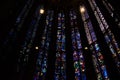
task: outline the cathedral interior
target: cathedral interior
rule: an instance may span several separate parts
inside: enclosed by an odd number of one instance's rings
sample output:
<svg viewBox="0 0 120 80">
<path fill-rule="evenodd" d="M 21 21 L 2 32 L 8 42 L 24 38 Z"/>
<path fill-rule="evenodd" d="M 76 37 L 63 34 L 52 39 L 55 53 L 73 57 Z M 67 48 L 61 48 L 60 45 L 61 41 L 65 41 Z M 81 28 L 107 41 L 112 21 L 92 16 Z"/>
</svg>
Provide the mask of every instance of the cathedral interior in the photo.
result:
<svg viewBox="0 0 120 80">
<path fill-rule="evenodd" d="M 0 11 L 1 9 L 0 16 L 0 37 L 0 64 L 1 62 L 0 69 L 0 75 L 1 73 L 0 79 L 3 80 L 120 80 L 120 9 L 119 0 L 5 0 L 0 3 Z"/>
</svg>

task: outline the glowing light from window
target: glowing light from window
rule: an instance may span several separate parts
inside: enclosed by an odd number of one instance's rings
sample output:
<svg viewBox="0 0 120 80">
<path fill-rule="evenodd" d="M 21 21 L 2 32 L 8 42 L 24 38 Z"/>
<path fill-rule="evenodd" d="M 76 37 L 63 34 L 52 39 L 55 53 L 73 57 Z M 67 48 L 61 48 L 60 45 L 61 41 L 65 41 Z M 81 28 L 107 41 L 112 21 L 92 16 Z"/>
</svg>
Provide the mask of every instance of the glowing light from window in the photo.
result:
<svg viewBox="0 0 120 80">
<path fill-rule="evenodd" d="M 83 48 L 86 50 L 89 48 L 87 47 Z"/>
<path fill-rule="evenodd" d="M 40 47 L 36 46 L 35 49 L 38 50 L 39 48 Z"/>
<path fill-rule="evenodd" d="M 80 7 L 80 12 L 83 13 L 85 12 L 85 7 Z"/>
<path fill-rule="evenodd" d="M 40 9 L 40 14 L 44 14 L 44 9 Z"/>
</svg>

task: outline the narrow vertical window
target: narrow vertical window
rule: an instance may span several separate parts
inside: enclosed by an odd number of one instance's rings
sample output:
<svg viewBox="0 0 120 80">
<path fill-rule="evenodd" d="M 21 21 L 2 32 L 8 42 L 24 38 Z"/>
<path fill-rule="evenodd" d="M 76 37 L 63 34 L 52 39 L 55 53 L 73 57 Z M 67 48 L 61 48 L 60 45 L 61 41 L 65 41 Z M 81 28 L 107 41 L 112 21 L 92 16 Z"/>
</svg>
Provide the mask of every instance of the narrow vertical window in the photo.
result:
<svg viewBox="0 0 120 80">
<path fill-rule="evenodd" d="M 65 16 L 63 12 L 59 12 L 61 13 L 58 13 L 58 26 L 57 30 L 58 28 L 57 33 L 57 40 L 56 51 L 56 55 L 55 68 L 55 72 L 54 79 L 57 80 L 66 80 L 66 54 L 65 50 L 66 52 L 65 47 Z"/>
<path fill-rule="evenodd" d="M 89 39 L 89 37 L 87 37 L 88 41 L 89 45 L 90 45 L 90 49 L 92 53 L 92 57 L 94 65 L 95 70 L 97 74 L 97 79 L 99 80 L 104 79 L 109 80 L 108 74 L 106 68 L 106 66 L 104 64 L 104 59 L 102 54 L 100 53 L 102 53 L 98 43 L 97 40 L 95 33 L 93 29 L 93 27 L 91 21 L 89 17 L 85 18 L 83 17 L 87 14 L 88 15 L 87 11 L 84 5 L 81 5 L 80 8 L 80 10 L 83 22 L 84 22 L 84 26 L 86 34 L 86 36 L 90 35 L 90 36 L 92 40 L 92 43 Z M 84 8 L 85 9 L 83 13 L 81 10 L 81 8 Z"/>
<path fill-rule="evenodd" d="M 77 27 L 78 27 L 77 24 L 77 22 L 76 17 L 77 17 L 75 12 L 72 10 L 70 12 L 70 21 L 71 25 L 70 23 L 71 29 L 72 30 L 71 33 L 72 42 L 73 52 L 73 59 L 74 63 L 75 75 L 75 80 L 81 80 L 79 79 L 86 80 L 85 69 L 85 64 L 82 50 L 81 40 L 79 31 Z"/>
<path fill-rule="evenodd" d="M 52 25 L 53 15 L 53 11 L 52 10 L 48 10 L 47 13 L 45 25 L 45 27 L 42 37 L 42 41 L 41 42 L 39 51 L 37 60 L 36 65 L 36 69 L 34 77 L 34 80 L 44 80 L 46 76 L 47 68 L 48 60 L 47 62 L 48 59 L 49 47 L 51 39 L 51 31 Z"/>
<path fill-rule="evenodd" d="M 96 0 L 88 0 L 90 4 L 96 18 L 99 24 L 99 26 L 101 30 L 104 35 L 104 37 L 106 41 L 106 43 L 107 43 L 112 54 L 112 56 L 116 64 L 116 67 L 117 65 L 119 72 L 120 70 L 120 58 L 119 60 L 120 56 L 120 47 L 114 36 L 114 35 L 110 29 L 109 30 L 109 26 L 101 12 L 95 1 Z M 113 10 L 112 6 L 111 9 L 112 10 Z M 110 3 L 109 6 L 110 8 Z M 93 7 L 94 5 L 94 9 Z M 105 4 L 105 1 L 104 2 Z M 107 7 L 107 4 L 106 5 Z"/>
</svg>

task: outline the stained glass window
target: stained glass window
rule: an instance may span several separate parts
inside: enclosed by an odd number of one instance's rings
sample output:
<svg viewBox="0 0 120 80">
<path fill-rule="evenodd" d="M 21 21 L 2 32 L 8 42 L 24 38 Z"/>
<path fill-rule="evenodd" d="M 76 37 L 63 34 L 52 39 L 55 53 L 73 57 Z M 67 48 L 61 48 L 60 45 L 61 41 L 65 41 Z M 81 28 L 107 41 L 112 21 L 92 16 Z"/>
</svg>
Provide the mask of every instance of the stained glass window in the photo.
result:
<svg viewBox="0 0 120 80">
<path fill-rule="evenodd" d="M 119 27 L 120 25 L 119 26 L 120 21 L 120 16 L 116 13 L 114 8 L 113 7 L 109 2 L 108 0 L 102 0 L 103 4 L 110 14 L 111 16 L 117 24 Z"/>
<path fill-rule="evenodd" d="M 85 21 L 84 21 L 84 17 L 82 17 L 86 14 L 85 13 L 88 14 L 86 8 L 84 7 L 85 8 L 85 12 L 83 13 L 81 11 L 81 15 L 84 22 L 84 26 L 86 32 L 86 36 L 87 36 L 89 35 L 87 34 L 91 35 L 92 42 L 90 42 L 89 37 L 87 37 L 89 45 L 90 45 L 90 49 L 92 53 L 92 58 L 94 63 L 94 67 L 97 74 L 97 78 L 98 80 L 101 79 L 99 80 L 104 79 L 109 80 L 106 68 L 104 64 L 103 54 L 102 56 L 101 52 L 98 42 L 97 44 L 97 39 L 94 31 L 93 28 L 90 18 L 85 19 Z M 89 33 L 87 33 L 86 29 L 87 30 L 89 30 Z M 84 6 L 80 6 L 80 8 L 82 7 Z M 85 25 L 86 24 L 88 25 Z"/>
<path fill-rule="evenodd" d="M 41 15 L 39 14 L 40 15 L 35 15 L 35 16 L 31 22 L 31 25 L 30 23 L 29 28 L 26 34 L 26 36 L 24 42 L 21 47 L 20 54 L 19 52 L 18 64 L 22 63 L 23 65 L 21 66 L 23 66 L 28 63 L 28 60 L 31 48 L 33 44 L 34 39 L 36 34 L 36 32 L 38 28 L 38 23 L 40 19 Z M 38 12 L 38 9 L 35 11 Z M 37 19 L 38 20 L 35 19 L 36 17 Z"/>
<path fill-rule="evenodd" d="M 120 65 L 118 66 L 118 63 L 120 63 L 119 56 L 120 58 L 120 49 L 118 44 L 112 32 L 109 28 L 109 26 L 105 19 L 104 18 L 104 17 L 101 12 L 95 1 L 96 0 L 89 0 L 89 2 L 91 6 L 92 7 L 94 6 L 96 9 L 95 11 L 93 8 L 91 9 L 93 10 L 97 20 L 99 24 L 100 28 L 104 35 L 106 41 L 112 54 L 113 54 L 113 57 L 115 62 L 118 67 L 118 70 L 120 66 Z M 110 5 L 109 6 L 110 8 Z M 112 7 L 111 8 L 112 10 Z"/>
<path fill-rule="evenodd" d="M 59 12 L 61 13 L 58 13 L 58 23 L 57 38 L 56 53 L 55 69 L 54 79 L 57 80 L 66 80 L 66 59 L 65 44 L 65 16 L 63 12 Z"/>
<path fill-rule="evenodd" d="M 42 39 L 39 51 L 36 65 L 36 69 L 34 79 L 35 80 L 43 79 L 41 80 L 45 79 L 47 70 L 47 66 L 48 62 L 47 60 L 48 58 L 48 54 L 49 46 L 51 38 L 51 30 L 52 26 L 51 28 L 53 17 L 53 11 L 52 10 L 48 10 L 46 18 L 46 23 L 42 38 Z"/>
<path fill-rule="evenodd" d="M 75 78 L 76 80 L 83 79 L 81 80 L 86 80 L 85 69 L 85 64 L 83 55 L 81 42 L 80 38 L 80 34 L 78 29 L 76 25 L 75 25 L 77 22 L 76 17 L 77 17 L 75 12 L 74 11 L 70 11 L 70 16 L 71 30 L 72 30 L 71 33 L 72 31 L 71 36 L 72 40 L 73 52 L 73 58 L 74 64 L 75 74 Z"/>
</svg>

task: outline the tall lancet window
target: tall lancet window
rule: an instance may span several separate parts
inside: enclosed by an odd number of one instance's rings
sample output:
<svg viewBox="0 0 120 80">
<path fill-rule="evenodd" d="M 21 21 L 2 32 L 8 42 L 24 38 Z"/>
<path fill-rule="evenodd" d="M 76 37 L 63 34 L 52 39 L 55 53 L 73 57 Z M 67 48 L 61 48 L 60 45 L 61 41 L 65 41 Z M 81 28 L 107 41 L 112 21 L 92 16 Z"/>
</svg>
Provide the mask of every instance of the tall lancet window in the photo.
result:
<svg viewBox="0 0 120 80">
<path fill-rule="evenodd" d="M 24 67 L 28 62 L 29 54 L 31 53 L 31 49 L 33 44 L 33 42 L 35 38 L 36 32 L 38 28 L 39 20 L 40 22 L 41 14 L 39 12 L 40 7 L 38 7 L 35 13 L 36 13 L 38 14 L 34 14 L 34 16 L 29 26 L 29 28 L 26 34 L 25 40 L 24 41 L 22 45 L 21 44 L 20 53 L 17 55 L 19 55 L 18 62 L 19 66 L 18 64 L 18 70 L 22 71 L 21 67 Z"/>
<path fill-rule="evenodd" d="M 116 13 L 114 7 L 110 4 L 108 0 L 102 0 L 102 2 L 105 7 L 108 11 L 111 16 L 117 24 L 119 27 L 120 29 L 120 17 L 118 13 Z"/>
<path fill-rule="evenodd" d="M 108 74 L 106 68 L 106 66 L 104 64 L 104 59 L 102 53 L 101 55 L 101 50 L 97 41 L 97 40 L 93 27 L 90 19 L 86 9 L 84 5 L 81 5 L 80 8 L 80 10 L 83 22 L 84 22 L 84 27 L 88 41 L 90 48 L 90 49 L 92 53 L 92 57 L 94 65 L 95 70 L 97 74 L 97 79 L 100 80 L 102 79 L 109 80 Z"/>
<path fill-rule="evenodd" d="M 58 28 L 57 33 L 57 40 L 56 51 L 56 55 L 55 68 L 55 72 L 54 79 L 57 80 L 66 80 L 66 54 L 65 50 L 66 52 L 65 47 L 65 16 L 63 12 L 59 12 L 61 13 L 58 13 L 58 25 L 57 30 Z"/>
<path fill-rule="evenodd" d="M 38 47 L 39 51 L 37 60 L 36 65 L 36 69 L 34 77 L 34 80 L 44 80 L 46 76 L 47 69 L 48 59 L 49 47 L 51 39 L 51 31 L 53 18 L 53 14 L 54 14 L 52 10 L 48 10 L 47 13 L 45 27 L 42 37 L 42 41 L 41 42 L 40 47 Z"/>
<path fill-rule="evenodd" d="M 85 65 L 82 49 L 81 40 L 80 35 L 77 24 L 77 18 L 76 20 L 77 17 L 75 11 L 71 10 L 69 16 L 70 14 L 70 21 L 71 25 L 70 23 L 71 29 L 72 30 L 71 33 L 72 42 L 73 52 L 73 59 L 74 63 L 75 75 L 75 80 L 86 80 L 85 69 Z"/>
<path fill-rule="evenodd" d="M 115 38 L 113 33 L 112 32 L 109 28 L 109 26 L 101 12 L 95 1 L 96 0 L 88 0 L 90 4 L 96 18 L 99 24 L 99 26 L 101 30 L 104 35 L 104 37 L 106 41 L 106 43 L 107 43 L 112 54 L 112 56 L 116 64 L 116 67 L 117 65 L 119 72 L 120 70 L 120 46 L 117 42 Z"/>
</svg>

